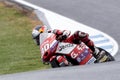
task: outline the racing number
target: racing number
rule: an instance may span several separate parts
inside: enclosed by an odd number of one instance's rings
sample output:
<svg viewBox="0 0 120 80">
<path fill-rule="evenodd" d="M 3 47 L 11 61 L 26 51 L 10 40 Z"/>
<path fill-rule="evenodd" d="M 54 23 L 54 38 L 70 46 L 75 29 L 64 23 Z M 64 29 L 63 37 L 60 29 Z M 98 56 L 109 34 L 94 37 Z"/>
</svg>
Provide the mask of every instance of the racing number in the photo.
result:
<svg viewBox="0 0 120 80">
<path fill-rule="evenodd" d="M 71 56 L 74 60 L 78 55 L 77 53 L 74 53 L 74 50 L 71 54 Z"/>
<path fill-rule="evenodd" d="M 74 59 L 80 54 L 74 52 L 74 51 L 71 53 L 71 57 Z M 77 46 L 77 47 L 78 50 L 82 50 L 86 47 L 83 45 L 79 46 Z"/>
<path fill-rule="evenodd" d="M 83 45 L 78 45 L 80 46 L 77 46 L 78 51 L 79 50 L 82 50 L 87 46 Z"/>
<path fill-rule="evenodd" d="M 42 49 L 42 53 L 44 54 L 50 47 L 49 44 L 45 44 Z"/>
</svg>

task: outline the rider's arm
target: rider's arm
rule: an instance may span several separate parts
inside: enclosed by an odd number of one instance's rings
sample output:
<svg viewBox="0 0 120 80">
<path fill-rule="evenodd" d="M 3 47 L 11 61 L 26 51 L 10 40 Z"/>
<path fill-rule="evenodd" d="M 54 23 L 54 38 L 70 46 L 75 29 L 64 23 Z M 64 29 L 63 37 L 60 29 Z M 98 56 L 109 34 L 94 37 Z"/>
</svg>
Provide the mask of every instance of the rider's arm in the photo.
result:
<svg viewBox="0 0 120 80">
<path fill-rule="evenodd" d="M 63 30 L 56 29 L 48 31 L 51 32 L 55 34 L 57 39 L 60 40 L 64 40 L 69 36 L 71 32 L 68 30 Z"/>
<path fill-rule="evenodd" d="M 48 30 L 48 33 L 53 33 L 57 35 L 62 35 L 63 34 L 63 30 L 55 29 L 51 30 Z"/>
</svg>

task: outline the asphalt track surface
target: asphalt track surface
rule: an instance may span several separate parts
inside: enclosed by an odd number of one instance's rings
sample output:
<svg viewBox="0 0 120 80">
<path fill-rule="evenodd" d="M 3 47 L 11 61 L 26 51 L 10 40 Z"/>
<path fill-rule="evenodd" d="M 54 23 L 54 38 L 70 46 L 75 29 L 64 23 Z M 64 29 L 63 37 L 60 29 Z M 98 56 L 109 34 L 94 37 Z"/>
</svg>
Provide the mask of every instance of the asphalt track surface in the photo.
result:
<svg viewBox="0 0 120 80">
<path fill-rule="evenodd" d="M 119 30 L 120 22 L 120 0 L 56 0 L 25 0 L 39 6 L 57 13 L 72 19 L 89 26 L 102 31 L 106 33 L 115 39 L 118 43 L 118 45 L 120 45 L 120 41 L 119 43 L 120 37 Z M 22 73 L 19 73 L 11 75 L 6 75 L 0 76 L 0 80 L 120 80 L 120 49 L 117 54 L 115 56 L 116 61 L 114 62 L 103 63 L 90 65 L 81 66 L 64 68 L 51 69 L 39 71 L 34 71 Z"/>
</svg>

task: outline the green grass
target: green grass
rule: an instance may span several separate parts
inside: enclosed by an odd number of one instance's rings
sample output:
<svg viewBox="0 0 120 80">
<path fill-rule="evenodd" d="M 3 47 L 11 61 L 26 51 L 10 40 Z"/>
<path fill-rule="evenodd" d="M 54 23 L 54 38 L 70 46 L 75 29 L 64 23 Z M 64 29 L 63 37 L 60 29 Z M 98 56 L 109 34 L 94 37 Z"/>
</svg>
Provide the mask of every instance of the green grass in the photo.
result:
<svg viewBox="0 0 120 80">
<path fill-rule="evenodd" d="M 31 18 L 26 17 L 25 15 L 20 13 L 21 12 L 13 8 L 9 8 L 4 6 L 5 5 L 0 4 L 0 74 L 7 74 L 21 72 L 33 70 L 44 69 L 48 68 L 49 66 L 44 66 L 40 60 L 40 54 L 39 47 L 35 45 L 32 39 L 31 35 L 31 31 L 33 27 L 33 25 L 30 19 Z"/>
</svg>

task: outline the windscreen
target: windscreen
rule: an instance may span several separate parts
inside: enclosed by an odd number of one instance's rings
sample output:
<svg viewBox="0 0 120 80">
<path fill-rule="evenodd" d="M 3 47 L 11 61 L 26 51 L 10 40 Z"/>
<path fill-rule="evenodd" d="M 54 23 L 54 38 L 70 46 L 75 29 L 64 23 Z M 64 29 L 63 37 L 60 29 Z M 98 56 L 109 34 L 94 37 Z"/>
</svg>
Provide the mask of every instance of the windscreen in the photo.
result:
<svg viewBox="0 0 120 80">
<path fill-rule="evenodd" d="M 41 33 L 39 37 L 40 43 L 40 45 L 43 43 L 48 36 L 48 33 Z"/>
<path fill-rule="evenodd" d="M 48 33 L 44 32 L 46 33 L 41 33 L 39 37 L 40 42 L 40 46 L 48 37 L 50 37 L 52 33 Z"/>
</svg>

